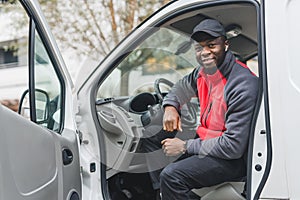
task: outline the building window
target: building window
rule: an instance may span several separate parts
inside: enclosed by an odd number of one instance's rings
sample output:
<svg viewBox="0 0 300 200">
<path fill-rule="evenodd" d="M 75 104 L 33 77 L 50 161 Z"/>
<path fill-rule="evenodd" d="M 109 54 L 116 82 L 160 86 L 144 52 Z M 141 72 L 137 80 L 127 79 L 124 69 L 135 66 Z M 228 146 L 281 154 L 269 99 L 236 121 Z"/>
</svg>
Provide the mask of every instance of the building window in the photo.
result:
<svg viewBox="0 0 300 200">
<path fill-rule="evenodd" d="M 15 49 L 6 48 L 0 47 L 0 68 L 4 68 L 15 67 L 18 65 L 18 57 L 17 50 Z"/>
</svg>

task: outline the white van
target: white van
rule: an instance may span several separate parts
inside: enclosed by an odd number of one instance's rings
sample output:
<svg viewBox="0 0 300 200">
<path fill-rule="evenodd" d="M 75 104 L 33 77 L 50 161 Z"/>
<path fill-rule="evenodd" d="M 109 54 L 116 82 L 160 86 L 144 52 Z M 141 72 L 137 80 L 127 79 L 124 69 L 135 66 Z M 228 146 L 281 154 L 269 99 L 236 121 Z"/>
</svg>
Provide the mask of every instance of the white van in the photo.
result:
<svg viewBox="0 0 300 200">
<path fill-rule="evenodd" d="M 300 139 L 297 129 L 298 120 L 297 113 L 300 109 L 300 68 L 297 63 L 300 26 L 298 25 L 300 2 L 296 0 L 225 0 L 206 1 L 200 0 L 180 0 L 171 2 L 156 12 L 133 31 L 91 72 L 84 72 L 74 87 L 59 51 L 39 6 L 37 0 L 19 0 L 28 14 L 29 24 L 28 60 L 29 88 L 21 99 L 20 114 L 29 115 L 30 120 L 0 106 L 0 200 L 39 199 L 75 200 L 80 199 L 155 199 L 155 194 L 151 186 L 143 154 L 139 152 L 141 138 L 145 129 L 143 120 L 147 114 L 153 117 L 153 108 L 160 103 L 159 97 L 165 94 L 167 90 L 160 91 L 160 82 L 155 80 L 167 79 L 174 83 L 198 64 L 194 57 L 194 49 L 187 46 L 192 29 L 200 21 L 206 18 L 213 18 L 218 20 L 225 26 L 230 44 L 230 49 L 241 62 L 247 63 L 259 78 L 259 92 L 252 121 L 252 128 L 249 143 L 247 164 L 248 168 L 246 181 L 228 182 L 212 187 L 192 190 L 201 199 L 229 200 L 236 199 L 300 199 L 300 171 L 298 167 L 300 159 L 297 155 Z M 198 124 L 196 109 L 188 109 L 183 115 L 183 128 L 192 129 Z M 190 103 L 197 108 L 197 100 Z"/>
</svg>

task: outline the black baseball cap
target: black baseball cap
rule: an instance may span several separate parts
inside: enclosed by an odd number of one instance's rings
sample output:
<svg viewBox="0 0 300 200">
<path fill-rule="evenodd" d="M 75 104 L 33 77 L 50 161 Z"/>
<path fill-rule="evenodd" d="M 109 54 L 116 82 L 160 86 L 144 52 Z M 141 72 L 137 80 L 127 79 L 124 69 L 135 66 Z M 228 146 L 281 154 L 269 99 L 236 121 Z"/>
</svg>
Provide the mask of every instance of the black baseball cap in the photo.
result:
<svg viewBox="0 0 300 200">
<path fill-rule="evenodd" d="M 191 38 L 199 42 L 201 39 L 203 35 L 203 33 L 206 33 L 212 36 L 218 38 L 216 37 L 224 36 L 226 39 L 226 33 L 224 28 L 220 22 L 216 20 L 212 19 L 206 19 L 202 21 L 198 24 L 198 25 L 194 27 L 193 32 L 191 36 Z"/>
</svg>

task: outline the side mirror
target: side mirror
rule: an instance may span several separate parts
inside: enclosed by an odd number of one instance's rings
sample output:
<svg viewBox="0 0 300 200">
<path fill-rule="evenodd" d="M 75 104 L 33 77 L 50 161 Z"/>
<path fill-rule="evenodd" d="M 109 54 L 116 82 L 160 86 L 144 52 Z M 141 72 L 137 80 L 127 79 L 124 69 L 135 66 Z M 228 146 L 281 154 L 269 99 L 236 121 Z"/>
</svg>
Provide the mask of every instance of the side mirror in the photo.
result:
<svg viewBox="0 0 300 200">
<path fill-rule="evenodd" d="M 43 124 L 48 122 L 49 118 L 49 104 L 50 100 L 48 94 L 44 91 L 40 89 L 36 89 L 35 92 L 35 110 L 32 112 L 35 112 L 36 119 L 36 123 L 39 124 Z M 24 117 L 29 119 L 31 118 L 30 113 L 29 93 L 29 90 L 26 90 L 22 95 L 20 101 L 19 110 L 18 108 L 18 113 Z"/>
</svg>

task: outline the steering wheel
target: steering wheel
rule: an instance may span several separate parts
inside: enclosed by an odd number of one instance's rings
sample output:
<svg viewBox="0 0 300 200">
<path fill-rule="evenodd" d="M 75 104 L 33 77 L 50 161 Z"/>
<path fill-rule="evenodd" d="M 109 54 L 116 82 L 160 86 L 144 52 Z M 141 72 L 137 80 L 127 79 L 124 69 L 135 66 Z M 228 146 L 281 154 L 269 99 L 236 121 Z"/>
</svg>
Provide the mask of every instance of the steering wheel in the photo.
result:
<svg viewBox="0 0 300 200">
<path fill-rule="evenodd" d="M 197 112 L 195 108 L 192 104 L 191 102 L 187 102 L 185 105 L 187 109 L 187 112 L 182 112 L 181 115 L 181 119 L 182 125 L 191 126 L 195 126 L 197 122 Z M 170 81 L 164 78 L 159 78 L 155 80 L 154 87 L 155 92 L 159 100 L 159 102 L 161 105 L 164 97 L 160 89 L 160 84 L 162 83 L 170 87 L 171 88 L 174 84 Z"/>
</svg>

